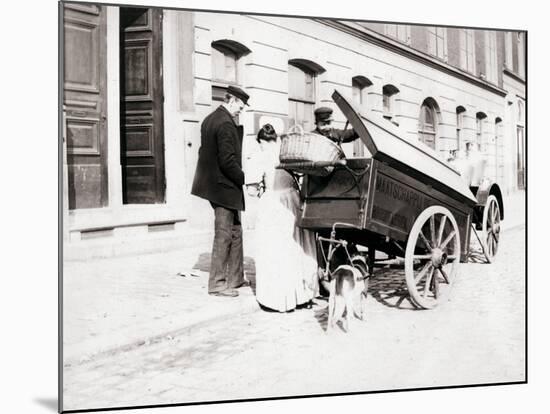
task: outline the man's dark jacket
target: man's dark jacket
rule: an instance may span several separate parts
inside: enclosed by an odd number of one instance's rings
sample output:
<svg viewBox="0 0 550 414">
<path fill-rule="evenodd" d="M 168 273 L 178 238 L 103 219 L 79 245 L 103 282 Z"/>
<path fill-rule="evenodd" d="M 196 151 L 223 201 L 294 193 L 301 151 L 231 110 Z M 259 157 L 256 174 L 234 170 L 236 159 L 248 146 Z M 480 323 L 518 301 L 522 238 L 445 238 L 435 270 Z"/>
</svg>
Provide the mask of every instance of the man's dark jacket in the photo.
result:
<svg viewBox="0 0 550 414">
<path fill-rule="evenodd" d="M 237 126 L 226 108 L 219 106 L 216 110 L 206 117 L 201 126 L 201 145 L 191 193 L 206 200 L 233 210 L 244 210 L 244 195 L 243 191 L 244 179 L 244 173 L 242 169 L 242 150 L 243 130 L 242 126 Z"/>
</svg>

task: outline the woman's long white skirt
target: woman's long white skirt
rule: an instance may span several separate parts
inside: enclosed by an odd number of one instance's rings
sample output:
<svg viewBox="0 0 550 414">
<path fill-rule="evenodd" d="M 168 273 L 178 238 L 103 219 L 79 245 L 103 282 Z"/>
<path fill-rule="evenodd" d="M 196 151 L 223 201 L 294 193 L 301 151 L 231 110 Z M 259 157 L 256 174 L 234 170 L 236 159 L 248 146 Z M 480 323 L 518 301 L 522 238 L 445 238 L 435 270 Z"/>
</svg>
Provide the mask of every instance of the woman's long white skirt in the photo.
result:
<svg viewBox="0 0 550 414">
<path fill-rule="evenodd" d="M 298 191 L 292 188 L 282 190 L 268 191 L 263 195 L 258 204 L 258 212 L 256 224 L 257 240 L 255 263 L 256 267 L 256 298 L 260 304 L 271 309 L 283 312 L 292 310 L 298 305 L 306 303 L 317 294 L 318 284 L 315 237 L 313 232 L 296 227 L 296 218 L 300 212 L 300 203 Z"/>
</svg>

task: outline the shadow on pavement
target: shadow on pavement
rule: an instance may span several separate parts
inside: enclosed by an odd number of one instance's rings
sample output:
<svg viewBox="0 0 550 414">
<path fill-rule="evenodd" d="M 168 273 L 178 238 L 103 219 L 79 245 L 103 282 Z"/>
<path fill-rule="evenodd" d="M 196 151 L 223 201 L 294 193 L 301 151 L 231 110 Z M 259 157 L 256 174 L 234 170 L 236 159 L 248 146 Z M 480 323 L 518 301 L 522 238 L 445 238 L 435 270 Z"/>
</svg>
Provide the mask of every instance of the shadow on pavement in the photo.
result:
<svg viewBox="0 0 550 414">
<path fill-rule="evenodd" d="M 322 307 L 324 308 L 314 310 L 314 316 L 322 330 L 326 332 L 327 331 L 328 321 L 328 307 Z"/>
<path fill-rule="evenodd" d="M 245 278 L 250 282 L 252 290 L 255 296 L 256 290 L 256 273 L 255 262 L 253 258 L 246 255 L 243 260 L 243 269 L 245 274 Z M 210 269 L 211 259 L 211 252 L 206 252 L 200 254 L 196 262 L 193 266 L 193 269 L 209 273 Z"/>
<path fill-rule="evenodd" d="M 413 310 L 418 310 L 411 301 L 406 283 L 403 269 L 396 269 L 389 268 L 383 269 L 375 270 L 374 276 L 370 277 L 367 300 L 371 296 L 380 303 L 391 308 Z"/>
</svg>

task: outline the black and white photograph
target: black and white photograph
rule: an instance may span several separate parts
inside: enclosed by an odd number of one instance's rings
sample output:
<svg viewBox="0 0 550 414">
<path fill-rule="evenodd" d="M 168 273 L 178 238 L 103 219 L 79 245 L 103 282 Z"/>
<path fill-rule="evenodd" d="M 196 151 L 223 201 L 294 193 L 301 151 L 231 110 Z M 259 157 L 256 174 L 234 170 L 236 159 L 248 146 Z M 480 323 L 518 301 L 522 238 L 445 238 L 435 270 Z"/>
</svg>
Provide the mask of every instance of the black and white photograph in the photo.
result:
<svg viewBox="0 0 550 414">
<path fill-rule="evenodd" d="M 519 29 L 466 27 L 265 14 L 73 2 L 61 2 L 60 7 L 62 226 L 61 410 L 66 411 L 121 408 L 499 384 L 526 383 L 526 84 L 527 32 Z"/>
<path fill-rule="evenodd" d="M 167 0 L 49 1 L 8 5 L 4 27 L 7 97 L 5 179 L 5 249 L 3 363 L 7 412 L 240 412 L 381 412 L 440 413 L 534 411 L 547 382 L 546 283 L 547 207 L 545 111 L 547 48 L 542 9 L 520 4 L 433 1 L 370 3 L 304 1 L 272 3 Z"/>
</svg>

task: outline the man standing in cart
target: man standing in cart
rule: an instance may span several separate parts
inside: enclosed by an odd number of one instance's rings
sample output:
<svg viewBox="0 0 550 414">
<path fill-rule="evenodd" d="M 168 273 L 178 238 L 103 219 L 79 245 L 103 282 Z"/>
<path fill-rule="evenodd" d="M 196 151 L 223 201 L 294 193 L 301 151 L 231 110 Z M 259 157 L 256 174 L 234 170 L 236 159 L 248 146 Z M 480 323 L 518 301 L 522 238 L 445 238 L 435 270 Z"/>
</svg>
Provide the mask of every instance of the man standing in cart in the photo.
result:
<svg viewBox="0 0 550 414">
<path fill-rule="evenodd" d="M 205 118 L 201 126 L 201 145 L 191 193 L 210 202 L 215 214 L 215 228 L 208 288 L 208 293 L 215 296 L 232 297 L 238 296 L 236 288 L 244 286 L 242 230 L 240 212 L 244 210 L 244 198 L 243 187 L 245 179 L 242 167 L 242 151 L 243 129 L 235 120 L 247 103 L 249 95 L 240 88 L 229 86 L 225 98 L 225 102 Z"/>
<path fill-rule="evenodd" d="M 333 119 L 332 116 L 333 110 L 328 107 L 319 107 L 314 112 L 316 128 L 312 132 L 326 137 L 339 144 L 343 143 L 352 142 L 360 136 L 352 128 L 343 130 L 332 128 L 332 123 Z"/>
</svg>

